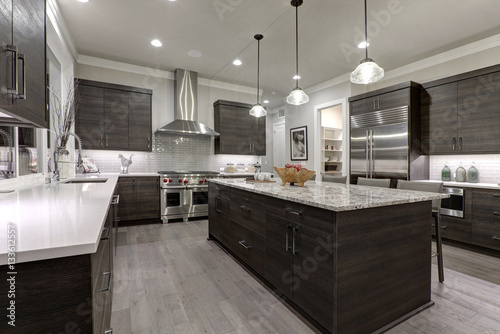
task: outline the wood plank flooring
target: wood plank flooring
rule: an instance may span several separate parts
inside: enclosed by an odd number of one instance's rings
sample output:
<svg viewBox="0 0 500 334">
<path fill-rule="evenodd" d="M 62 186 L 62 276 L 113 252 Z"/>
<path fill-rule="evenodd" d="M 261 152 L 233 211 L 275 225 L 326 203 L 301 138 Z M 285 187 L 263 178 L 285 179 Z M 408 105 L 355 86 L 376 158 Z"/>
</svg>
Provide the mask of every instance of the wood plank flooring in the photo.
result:
<svg viewBox="0 0 500 334">
<path fill-rule="evenodd" d="M 115 265 L 112 323 L 115 334 L 174 334 L 225 333 L 229 334 L 252 333 L 282 333 L 299 334 L 318 333 L 310 324 L 280 300 L 212 241 L 206 241 L 208 225 L 207 219 L 181 223 L 120 227 Z M 437 278 L 437 268 L 433 264 L 432 297 L 435 305 L 387 332 L 392 334 L 435 333 L 471 334 L 500 333 L 500 258 L 475 253 L 445 245 L 443 253 L 445 257 L 445 283 L 440 285 Z M 470 271 L 466 273 L 459 272 L 462 268 Z M 447 260 L 453 269 L 448 269 Z"/>
</svg>

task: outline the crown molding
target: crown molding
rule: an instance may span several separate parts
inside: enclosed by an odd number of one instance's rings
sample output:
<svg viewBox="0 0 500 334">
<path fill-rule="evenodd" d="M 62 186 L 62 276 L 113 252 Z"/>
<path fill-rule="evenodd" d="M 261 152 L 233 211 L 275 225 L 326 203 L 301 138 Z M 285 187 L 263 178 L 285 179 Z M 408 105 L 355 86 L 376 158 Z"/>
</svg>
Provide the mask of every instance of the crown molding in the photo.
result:
<svg viewBox="0 0 500 334">
<path fill-rule="evenodd" d="M 72 39 L 61 12 L 56 0 L 46 0 L 46 14 L 50 22 L 59 38 L 74 59 L 77 59 L 77 52 Z"/>
</svg>

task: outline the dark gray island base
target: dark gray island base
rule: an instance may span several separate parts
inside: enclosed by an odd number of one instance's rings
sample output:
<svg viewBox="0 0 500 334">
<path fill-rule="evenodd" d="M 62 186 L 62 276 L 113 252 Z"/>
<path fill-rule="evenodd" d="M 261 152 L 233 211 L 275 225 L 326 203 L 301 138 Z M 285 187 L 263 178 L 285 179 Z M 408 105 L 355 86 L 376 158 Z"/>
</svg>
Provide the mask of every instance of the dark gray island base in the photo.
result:
<svg viewBox="0 0 500 334">
<path fill-rule="evenodd" d="M 241 181 L 227 181 L 217 180 L 209 183 L 209 237 L 214 239 L 279 294 L 323 331 L 329 333 L 377 333 L 385 331 L 431 305 L 431 232 L 429 223 L 431 218 L 431 200 L 442 195 L 371 187 L 336 185 L 312 185 L 301 188 L 271 184 L 246 184 Z"/>
</svg>

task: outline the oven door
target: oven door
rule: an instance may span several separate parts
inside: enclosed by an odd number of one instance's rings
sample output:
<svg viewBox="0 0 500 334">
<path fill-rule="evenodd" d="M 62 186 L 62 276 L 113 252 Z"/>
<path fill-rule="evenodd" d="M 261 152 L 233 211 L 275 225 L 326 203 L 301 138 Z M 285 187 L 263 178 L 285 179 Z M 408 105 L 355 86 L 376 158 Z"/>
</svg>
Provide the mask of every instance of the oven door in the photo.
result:
<svg viewBox="0 0 500 334">
<path fill-rule="evenodd" d="M 183 218 L 184 215 L 188 213 L 191 205 L 191 198 L 188 194 L 188 192 L 185 187 L 181 187 L 177 188 L 172 187 L 170 188 L 163 188 L 161 191 L 161 199 L 162 219 L 166 219 Z"/>
<path fill-rule="evenodd" d="M 462 218 L 464 217 L 464 207 L 465 209 L 464 200 L 464 190 L 459 188 L 451 188 L 443 187 L 443 194 L 448 194 L 451 196 L 448 198 L 443 198 L 441 201 L 441 205 L 440 214 L 443 215 Z"/>
<path fill-rule="evenodd" d="M 188 189 L 191 193 L 191 213 L 195 216 L 208 216 L 208 186 L 198 186 L 194 187 L 189 187 Z"/>
</svg>

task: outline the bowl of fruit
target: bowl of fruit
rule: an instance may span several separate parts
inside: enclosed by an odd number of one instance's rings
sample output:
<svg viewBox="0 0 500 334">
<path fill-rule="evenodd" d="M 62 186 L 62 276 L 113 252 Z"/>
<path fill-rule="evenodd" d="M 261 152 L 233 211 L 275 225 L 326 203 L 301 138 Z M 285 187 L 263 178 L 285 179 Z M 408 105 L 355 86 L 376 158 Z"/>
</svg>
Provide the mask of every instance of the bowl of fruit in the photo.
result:
<svg viewBox="0 0 500 334">
<path fill-rule="evenodd" d="M 292 164 L 286 164 L 285 168 L 273 167 L 281 179 L 282 181 L 282 186 L 284 186 L 287 182 L 291 184 L 298 183 L 298 186 L 302 187 L 306 181 L 310 179 L 316 172 L 307 169 L 303 167 L 299 164 L 294 165 Z"/>
</svg>

